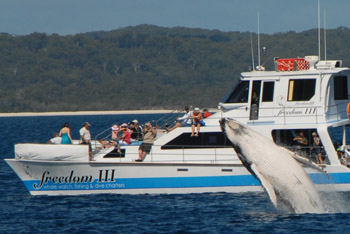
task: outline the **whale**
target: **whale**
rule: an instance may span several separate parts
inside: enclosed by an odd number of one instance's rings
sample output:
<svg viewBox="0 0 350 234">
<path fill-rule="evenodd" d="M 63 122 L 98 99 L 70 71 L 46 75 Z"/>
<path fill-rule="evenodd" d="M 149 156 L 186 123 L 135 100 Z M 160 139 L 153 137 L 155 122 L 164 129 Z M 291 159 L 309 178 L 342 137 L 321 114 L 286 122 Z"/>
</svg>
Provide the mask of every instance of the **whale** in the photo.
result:
<svg viewBox="0 0 350 234">
<path fill-rule="evenodd" d="M 247 170 L 260 181 L 263 187 L 268 194 L 273 205 L 278 209 L 286 208 L 290 211 L 298 214 L 307 213 L 324 213 L 325 211 L 323 204 L 317 191 L 309 176 L 301 165 L 299 159 L 293 156 L 292 152 L 275 144 L 272 140 L 253 130 L 247 126 L 233 119 L 226 119 L 224 118 L 220 120 L 221 128 L 236 152 L 238 157 Z"/>
</svg>

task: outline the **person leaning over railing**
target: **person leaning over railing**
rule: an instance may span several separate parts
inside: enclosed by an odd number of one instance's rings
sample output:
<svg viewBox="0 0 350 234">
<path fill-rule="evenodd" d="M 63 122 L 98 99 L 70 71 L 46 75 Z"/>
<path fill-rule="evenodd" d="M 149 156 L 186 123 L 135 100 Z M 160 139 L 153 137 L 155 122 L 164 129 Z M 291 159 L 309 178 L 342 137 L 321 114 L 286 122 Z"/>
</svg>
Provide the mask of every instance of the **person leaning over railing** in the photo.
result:
<svg viewBox="0 0 350 234">
<path fill-rule="evenodd" d="M 140 145 L 139 150 L 139 155 L 138 159 L 134 160 L 137 162 L 142 162 L 145 158 L 148 153 L 150 153 L 154 140 L 156 136 L 157 130 L 154 128 L 152 126 L 150 122 L 147 122 L 144 127 L 143 132 L 143 143 Z"/>
<path fill-rule="evenodd" d="M 176 123 L 172 128 L 166 129 L 167 132 L 169 132 L 181 126 L 184 127 L 188 127 L 192 126 L 192 113 L 194 112 L 190 111 L 190 110 L 188 106 L 185 106 L 184 111 L 185 109 L 185 114 L 181 117 L 177 118 L 177 122 Z"/>
</svg>

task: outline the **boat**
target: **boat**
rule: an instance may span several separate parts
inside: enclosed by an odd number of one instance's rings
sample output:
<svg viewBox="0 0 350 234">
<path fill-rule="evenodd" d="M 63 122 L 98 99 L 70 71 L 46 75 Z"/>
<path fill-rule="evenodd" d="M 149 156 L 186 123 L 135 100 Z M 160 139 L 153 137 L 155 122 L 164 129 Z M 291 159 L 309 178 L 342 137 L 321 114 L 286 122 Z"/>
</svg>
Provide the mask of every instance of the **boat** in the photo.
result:
<svg viewBox="0 0 350 234">
<path fill-rule="evenodd" d="M 350 92 L 350 69 L 342 66 L 342 60 L 320 60 L 318 56 L 307 56 L 303 58 L 274 59 L 275 70 L 267 71 L 261 66 L 254 70 L 242 73 L 239 81 L 218 105 L 218 110 L 205 120 L 206 125 L 201 127 L 199 137 L 191 137 L 191 127 L 179 127 L 169 132 L 157 125 L 158 133 L 151 151 L 143 162 L 137 162 L 139 141 L 126 146 L 121 146 L 121 153 L 114 147 L 101 149 L 97 139 L 92 143 L 93 161 L 89 159 L 89 150 L 87 145 L 82 145 L 76 142 L 70 145 L 42 144 L 23 143 L 15 145 L 15 157 L 5 159 L 9 166 L 13 169 L 32 195 L 71 195 L 105 193 L 130 194 L 173 194 L 177 193 L 240 192 L 263 191 L 261 184 L 242 164 L 229 142 L 221 131 L 219 121 L 223 118 L 233 118 L 274 141 L 277 144 L 290 150 L 323 168 L 326 174 L 312 168 L 304 167 L 318 190 L 350 191 L 349 146 L 347 142 L 347 129 L 350 124 L 347 109 Z M 307 145 L 298 145 L 294 139 L 302 131 L 307 140 Z M 316 133 L 322 143 L 316 152 L 312 140 Z M 104 134 L 110 134 L 109 126 L 99 137 Z"/>
</svg>

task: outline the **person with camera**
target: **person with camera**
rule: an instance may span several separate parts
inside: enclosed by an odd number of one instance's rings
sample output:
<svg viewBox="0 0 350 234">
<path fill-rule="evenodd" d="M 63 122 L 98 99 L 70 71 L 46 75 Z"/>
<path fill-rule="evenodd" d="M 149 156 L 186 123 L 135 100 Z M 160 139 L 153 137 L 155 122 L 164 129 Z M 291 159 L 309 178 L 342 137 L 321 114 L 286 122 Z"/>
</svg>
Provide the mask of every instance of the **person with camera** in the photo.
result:
<svg viewBox="0 0 350 234">
<path fill-rule="evenodd" d="M 143 143 L 140 145 L 139 150 L 139 155 L 138 159 L 134 160 L 137 162 L 142 162 L 145 158 L 148 153 L 150 153 L 152 146 L 154 142 L 155 136 L 156 138 L 157 130 L 154 128 L 153 128 L 150 122 L 147 122 L 144 126 L 143 131 L 142 129 L 143 137 Z"/>
</svg>

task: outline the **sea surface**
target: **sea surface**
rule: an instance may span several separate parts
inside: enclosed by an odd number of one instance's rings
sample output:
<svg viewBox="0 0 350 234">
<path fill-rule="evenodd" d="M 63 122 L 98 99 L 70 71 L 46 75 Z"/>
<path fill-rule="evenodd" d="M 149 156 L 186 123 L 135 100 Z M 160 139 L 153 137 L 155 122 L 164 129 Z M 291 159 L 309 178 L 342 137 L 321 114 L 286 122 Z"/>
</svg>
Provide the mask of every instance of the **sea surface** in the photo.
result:
<svg viewBox="0 0 350 234">
<path fill-rule="evenodd" d="M 46 143 L 54 133 L 59 131 L 64 122 L 70 122 L 73 139 L 79 139 L 78 132 L 83 122 L 87 121 L 91 122 L 91 132 L 93 136 L 108 128 L 113 124 L 127 122 L 138 119 L 140 123 L 159 118 L 163 115 L 139 115 L 107 115 L 32 117 L 4 117 L 0 118 L 1 139 L 0 160 L 0 233 L 249 233 L 253 232 L 272 233 L 348 233 L 350 229 L 350 193 L 335 193 L 322 195 L 333 212 L 322 214 L 294 214 L 275 209 L 266 193 L 242 193 L 238 194 L 220 193 L 189 194 L 173 195 L 113 195 L 47 196 L 31 196 L 15 173 L 10 168 L 2 158 L 14 158 L 13 146 L 15 143 L 32 142 Z"/>
</svg>

